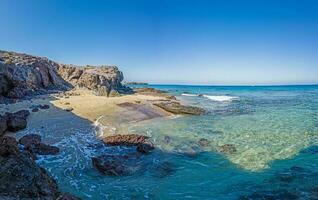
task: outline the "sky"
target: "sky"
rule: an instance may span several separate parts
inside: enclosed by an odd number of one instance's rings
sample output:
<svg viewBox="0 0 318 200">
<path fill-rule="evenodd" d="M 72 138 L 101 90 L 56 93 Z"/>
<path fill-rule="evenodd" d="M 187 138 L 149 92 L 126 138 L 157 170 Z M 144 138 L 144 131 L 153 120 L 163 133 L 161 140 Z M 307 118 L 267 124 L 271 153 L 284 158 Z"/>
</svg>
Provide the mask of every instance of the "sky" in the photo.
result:
<svg viewBox="0 0 318 200">
<path fill-rule="evenodd" d="M 123 73 L 126 81 L 135 81 L 162 84 L 238 85 L 312 84 L 318 84 L 318 0 L 312 0 L 173 0 L 27 0 L 0 0 L 0 49 L 20 52 L 47 57 L 57 62 L 80 65 L 117 65 Z"/>
</svg>

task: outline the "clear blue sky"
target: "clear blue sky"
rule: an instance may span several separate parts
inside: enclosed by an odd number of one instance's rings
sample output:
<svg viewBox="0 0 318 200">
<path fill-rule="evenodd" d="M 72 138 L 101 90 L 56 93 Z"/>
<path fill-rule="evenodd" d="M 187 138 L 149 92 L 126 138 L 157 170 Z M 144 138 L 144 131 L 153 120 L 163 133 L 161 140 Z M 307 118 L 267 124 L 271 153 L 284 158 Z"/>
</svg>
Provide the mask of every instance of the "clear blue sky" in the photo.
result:
<svg viewBox="0 0 318 200">
<path fill-rule="evenodd" d="M 103 64 L 118 65 L 123 72 L 126 80 L 131 81 L 144 81 L 152 83 L 205 84 L 305 84 L 318 83 L 318 0 L 288 0 L 284 1 L 274 0 L 252 0 L 248 1 L 240 0 L 192 0 L 163 0 L 159 1 L 151 0 L 17 0 L 0 0 L 0 49 L 18 51 L 47 57 L 62 63 L 69 63 L 81 65 L 88 64 Z"/>
</svg>

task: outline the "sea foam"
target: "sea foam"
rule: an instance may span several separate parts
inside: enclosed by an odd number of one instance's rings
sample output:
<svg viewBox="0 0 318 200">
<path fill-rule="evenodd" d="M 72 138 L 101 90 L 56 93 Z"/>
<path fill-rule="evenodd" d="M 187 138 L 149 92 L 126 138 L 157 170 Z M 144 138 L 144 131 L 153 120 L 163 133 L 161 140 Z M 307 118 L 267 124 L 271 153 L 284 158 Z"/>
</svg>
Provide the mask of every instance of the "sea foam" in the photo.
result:
<svg viewBox="0 0 318 200">
<path fill-rule="evenodd" d="M 211 100 L 216 101 L 222 101 L 220 102 L 227 101 L 231 101 L 235 99 L 237 99 L 237 97 L 227 96 L 222 95 L 218 96 L 204 95 L 203 96 Z"/>
<path fill-rule="evenodd" d="M 209 99 L 213 101 L 217 101 L 222 102 L 227 101 L 231 101 L 238 98 L 238 97 L 229 96 L 221 95 L 203 95 L 193 94 L 183 93 L 182 96 L 196 97 L 201 96 Z"/>
</svg>

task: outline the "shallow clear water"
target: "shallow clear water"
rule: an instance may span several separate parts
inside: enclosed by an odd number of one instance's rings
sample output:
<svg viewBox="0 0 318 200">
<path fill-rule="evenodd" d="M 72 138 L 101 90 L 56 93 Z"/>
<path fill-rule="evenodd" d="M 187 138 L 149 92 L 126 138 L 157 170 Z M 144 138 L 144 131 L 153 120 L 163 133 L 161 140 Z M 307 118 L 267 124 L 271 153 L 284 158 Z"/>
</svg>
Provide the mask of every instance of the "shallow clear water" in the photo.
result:
<svg viewBox="0 0 318 200">
<path fill-rule="evenodd" d="M 58 180 L 59 185 L 62 190 L 76 194 L 84 199 L 234 199 L 238 199 L 248 195 L 255 195 L 249 198 L 254 200 L 258 196 L 270 195 L 276 199 L 318 199 L 318 86 L 252 87 L 224 87 L 190 86 L 154 85 L 155 88 L 166 90 L 187 104 L 204 107 L 208 112 L 205 116 L 181 116 L 157 119 L 140 123 L 126 124 L 122 127 L 116 127 L 128 133 L 136 133 L 148 135 L 153 139 L 157 149 L 152 153 L 143 157 L 136 167 L 136 173 L 130 176 L 117 177 L 101 176 L 91 165 L 91 157 L 105 153 L 114 153 L 130 151 L 130 149 L 122 149 L 105 147 L 95 137 L 96 132 L 94 127 L 90 125 L 84 120 L 70 117 L 69 123 L 74 123 L 74 130 L 62 130 L 64 134 L 55 134 L 45 133 L 44 138 L 49 142 L 55 144 L 61 148 L 62 152 L 58 157 L 44 157 L 38 162 L 43 166 Z M 220 146 L 229 144 L 235 147 L 236 152 L 220 153 Z M 211 142 L 203 147 L 199 145 L 198 141 L 203 138 Z M 56 124 L 50 131 L 59 130 Z M 202 93 L 206 96 L 197 96 Z"/>
</svg>

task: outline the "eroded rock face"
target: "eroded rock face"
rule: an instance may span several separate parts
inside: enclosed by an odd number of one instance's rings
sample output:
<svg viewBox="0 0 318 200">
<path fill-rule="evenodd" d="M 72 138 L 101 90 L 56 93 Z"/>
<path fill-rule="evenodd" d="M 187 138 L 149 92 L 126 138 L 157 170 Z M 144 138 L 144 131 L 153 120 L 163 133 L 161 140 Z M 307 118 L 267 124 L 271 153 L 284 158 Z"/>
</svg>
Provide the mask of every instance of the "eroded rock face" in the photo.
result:
<svg viewBox="0 0 318 200">
<path fill-rule="evenodd" d="M 0 199 L 33 199 L 54 200 L 59 196 L 58 188 L 56 183 L 47 173 L 44 169 L 36 165 L 36 164 L 28 152 L 20 151 L 18 150 L 17 143 L 14 138 L 6 137 L 0 138 Z"/>
<path fill-rule="evenodd" d="M 77 67 L 73 65 L 59 65 L 57 68 L 59 75 L 65 80 L 74 86 L 82 88 L 86 88 L 94 91 L 95 95 L 106 96 L 115 96 L 121 93 L 126 93 L 131 92 L 131 89 L 122 85 L 121 83 L 123 79 L 123 75 L 121 71 L 119 71 L 117 67 L 113 66 L 100 66 L 92 67 L 94 66 L 86 67 Z"/>
<path fill-rule="evenodd" d="M 56 71 L 56 68 L 58 64 L 46 58 L 33 56 L 29 55 L 12 52 L 0 51 L 0 95 L 10 98 L 21 98 L 27 95 L 30 95 L 40 91 L 43 92 L 43 89 L 67 89 L 71 86 L 59 76 Z"/>
<path fill-rule="evenodd" d="M 117 67 L 99 66 L 80 67 L 78 66 L 60 64 L 43 57 L 38 57 L 20 53 L 3 51 L 0 50 L 0 97 L 15 98 L 21 98 L 29 95 L 47 93 L 53 90 L 67 90 L 74 87 L 86 88 L 95 91 L 93 92 L 97 95 L 109 96 L 111 92 L 111 96 L 117 95 L 120 93 L 132 93 L 132 90 L 128 87 L 122 85 L 123 75 L 121 71 L 119 71 Z"/>
<path fill-rule="evenodd" d="M 168 101 L 170 102 L 161 102 L 155 103 L 153 104 L 171 113 L 176 114 L 182 114 L 197 115 L 201 115 L 205 112 L 204 109 L 198 107 L 192 106 L 188 106 L 182 105 L 178 102 Z"/>
</svg>

